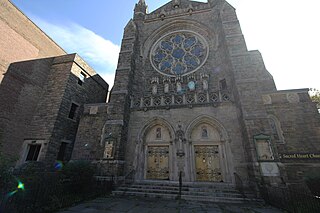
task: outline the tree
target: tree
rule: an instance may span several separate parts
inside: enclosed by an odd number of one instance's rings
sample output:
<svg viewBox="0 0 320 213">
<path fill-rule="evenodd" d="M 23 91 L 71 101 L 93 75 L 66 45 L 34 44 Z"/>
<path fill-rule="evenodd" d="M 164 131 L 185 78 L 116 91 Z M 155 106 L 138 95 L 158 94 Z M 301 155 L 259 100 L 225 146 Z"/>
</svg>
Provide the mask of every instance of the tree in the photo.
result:
<svg viewBox="0 0 320 213">
<path fill-rule="evenodd" d="M 312 88 L 314 89 L 310 89 L 310 96 L 312 101 L 316 103 L 317 103 L 317 107 L 320 114 L 320 90 L 316 89 Z"/>
</svg>

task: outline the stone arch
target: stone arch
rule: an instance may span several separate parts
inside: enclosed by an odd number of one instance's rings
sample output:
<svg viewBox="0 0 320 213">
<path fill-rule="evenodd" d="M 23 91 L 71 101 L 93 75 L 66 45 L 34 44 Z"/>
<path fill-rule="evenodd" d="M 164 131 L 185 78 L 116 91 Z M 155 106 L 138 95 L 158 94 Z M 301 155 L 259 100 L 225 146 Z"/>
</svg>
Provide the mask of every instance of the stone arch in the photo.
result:
<svg viewBox="0 0 320 213">
<path fill-rule="evenodd" d="M 284 140 L 283 132 L 281 126 L 281 124 L 279 120 L 275 115 L 269 114 L 268 116 L 269 122 L 271 126 L 272 134 L 273 138 L 275 141 L 276 142 L 281 143 L 285 143 L 285 138 Z"/>
<path fill-rule="evenodd" d="M 174 130 L 170 123 L 165 120 L 165 119 L 157 117 L 155 117 L 147 122 L 141 130 L 138 136 L 139 137 L 138 140 L 139 142 L 143 141 L 146 137 L 148 133 L 152 129 L 156 126 L 158 125 L 163 127 L 167 129 L 169 133 L 170 141 L 174 141 L 172 140 L 176 137 L 175 136 Z"/>
<path fill-rule="evenodd" d="M 192 138 L 192 133 L 194 129 L 200 125 L 205 124 L 205 123 L 210 125 L 215 128 L 215 129 L 219 135 L 220 139 L 218 140 L 223 141 L 229 141 L 229 137 L 226 130 L 222 124 L 216 119 L 212 117 L 205 115 L 201 115 L 193 120 L 188 126 L 186 130 L 186 137 L 189 142 Z"/>
<path fill-rule="evenodd" d="M 150 55 L 151 47 L 158 39 L 164 35 L 173 31 L 177 31 L 184 30 L 191 31 L 195 32 L 205 38 L 205 39 L 208 43 L 211 49 L 210 45 L 212 45 L 213 49 L 217 49 L 218 45 L 218 34 L 214 34 L 210 28 L 204 24 L 193 20 L 187 19 L 175 19 L 165 24 L 158 29 L 156 30 L 149 36 L 141 47 L 141 54 L 142 52 L 144 58 L 149 58 L 148 56 Z"/>
<path fill-rule="evenodd" d="M 205 115 L 201 115 L 193 120 L 188 126 L 186 130 L 186 138 L 189 143 L 190 151 L 189 156 L 190 162 L 189 160 L 191 179 L 193 181 L 200 181 L 227 182 L 231 183 L 234 182 L 233 171 L 233 159 L 230 146 L 229 144 L 230 140 L 226 130 L 222 124 L 216 119 L 212 117 Z"/>
<path fill-rule="evenodd" d="M 169 122 L 162 118 L 156 117 L 147 122 L 141 129 L 138 136 L 138 143 L 136 147 L 136 157 L 134 161 L 134 166 L 136 169 L 136 180 L 153 179 L 154 176 L 150 175 L 153 172 L 160 172 L 158 171 L 152 170 L 156 168 L 149 165 L 150 162 L 156 162 L 161 158 L 162 160 L 166 159 L 168 165 L 160 168 L 167 171 L 168 177 L 166 178 L 160 174 L 158 179 L 165 180 L 171 179 L 172 173 L 173 164 L 172 158 L 172 142 L 175 137 L 175 133 L 173 128 Z M 158 138 L 156 137 L 158 127 L 162 128 L 162 137 Z M 165 156 L 161 155 L 165 152 Z M 151 157 L 153 159 L 150 161 Z M 163 164 L 160 165 L 163 166 Z"/>
</svg>

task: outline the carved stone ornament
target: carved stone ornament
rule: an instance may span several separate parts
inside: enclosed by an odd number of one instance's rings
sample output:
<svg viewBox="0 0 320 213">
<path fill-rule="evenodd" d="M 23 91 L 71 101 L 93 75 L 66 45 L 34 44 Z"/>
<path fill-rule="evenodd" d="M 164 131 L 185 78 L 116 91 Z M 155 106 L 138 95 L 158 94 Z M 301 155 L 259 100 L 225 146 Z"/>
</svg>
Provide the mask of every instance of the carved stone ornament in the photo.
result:
<svg viewBox="0 0 320 213">
<path fill-rule="evenodd" d="M 264 105 L 271 104 L 272 104 L 272 100 L 270 95 L 262 95 L 262 100 Z"/>
<path fill-rule="evenodd" d="M 298 103 L 300 100 L 299 95 L 296 93 L 291 93 L 287 94 L 287 99 L 289 103 Z"/>
<path fill-rule="evenodd" d="M 158 40 L 152 48 L 150 57 L 151 63 L 155 70 L 162 74 L 169 76 L 175 76 L 180 75 L 184 76 L 192 73 L 197 70 L 206 62 L 208 55 L 208 45 L 205 39 L 200 35 L 195 32 L 189 31 L 176 31 L 163 36 Z"/>
</svg>

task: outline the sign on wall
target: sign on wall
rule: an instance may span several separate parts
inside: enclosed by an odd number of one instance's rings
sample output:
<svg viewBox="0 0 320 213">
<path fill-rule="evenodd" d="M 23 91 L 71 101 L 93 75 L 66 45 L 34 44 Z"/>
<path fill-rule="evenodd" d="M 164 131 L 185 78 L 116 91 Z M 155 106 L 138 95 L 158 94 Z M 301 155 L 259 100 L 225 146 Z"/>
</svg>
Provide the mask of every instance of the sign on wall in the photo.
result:
<svg viewBox="0 0 320 213">
<path fill-rule="evenodd" d="M 281 153 L 280 155 L 279 153 L 279 158 L 285 160 L 320 160 L 320 153 Z"/>
<path fill-rule="evenodd" d="M 270 141 L 270 136 L 262 134 L 254 136 L 254 139 L 257 153 L 258 161 L 273 161 L 274 159 L 273 153 Z"/>
</svg>

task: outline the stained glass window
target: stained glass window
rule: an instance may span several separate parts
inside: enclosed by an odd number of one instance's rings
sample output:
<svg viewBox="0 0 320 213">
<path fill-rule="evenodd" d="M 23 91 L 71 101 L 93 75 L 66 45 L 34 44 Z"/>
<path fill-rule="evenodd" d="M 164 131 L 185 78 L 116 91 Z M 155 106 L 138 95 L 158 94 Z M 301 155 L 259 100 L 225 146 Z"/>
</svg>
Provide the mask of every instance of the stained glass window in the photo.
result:
<svg viewBox="0 0 320 213">
<path fill-rule="evenodd" d="M 208 52 L 204 39 L 199 36 L 195 33 L 187 31 L 183 31 L 179 32 L 176 32 L 163 37 L 159 40 L 155 44 L 151 52 L 151 62 L 154 68 L 161 73 L 169 75 L 183 75 L 192 72 L 196 70 L 203 65 L 206 59 Z"/>
</svg>

